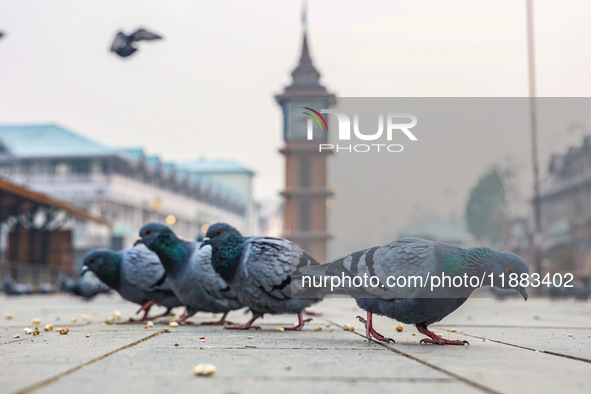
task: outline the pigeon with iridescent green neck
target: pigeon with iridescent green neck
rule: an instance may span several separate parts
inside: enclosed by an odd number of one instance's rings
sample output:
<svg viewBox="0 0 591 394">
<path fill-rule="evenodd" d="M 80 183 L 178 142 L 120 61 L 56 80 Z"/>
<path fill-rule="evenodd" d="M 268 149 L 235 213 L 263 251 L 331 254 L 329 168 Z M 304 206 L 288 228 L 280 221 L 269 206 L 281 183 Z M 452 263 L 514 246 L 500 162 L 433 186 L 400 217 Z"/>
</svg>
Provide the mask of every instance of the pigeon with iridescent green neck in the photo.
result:
<svg viewBox="0 0 591 394">
<path fill-rule="evenodd" d="M 243 237 L 237 229 L 225 223 L 215 223 L 209 227 L 203 245 L 211 245 L 212 251 L 212 265 L 216 272 L 225 280 L 241 302 L 252 311 L 253 316 L 246 324 L 225 328 L 232 329 L 261 329 L 251 324 L 265 314 L 298 314 L 298 324 L 292 327 L 285 327 L 284 330 L 301 330 L 306 322 L 312 319 L 303 320 L 302 315 L 303 310 L 312 304 L 320 301 L 321 297 L 311 298 L 291 298 L 291 290 L 292 269 L 296 274 L 301 267 L 320 264 L 299 247 L 288 240 L 268 237 Z"/>
<path fill-rule="evenodd" d="M 227 324 L 226 317 L 229 312 L 243 307 L 235 295 L 226 283 L 214 270 L 211 264 L 211 248 L 200 248 L 200 243 L 185 241 L 177 237 L 171 229 L 164 225 L 157 223 L 150 223 L 143 226 L 139 231 L 140 239 L 135 243 L 143 243 L 157 254 L 168 276 L 172 288 L 187 307 L 187 312 L 176 322 L 182 322 L 198 311 L 204 312 L 223 313 L 222 319 L 215 322 L 206 322 L 200 324 L 219 325 Z"/>
<path fill-rule="evenodd" d="M 430 337 L 421 341 L 427 343 L 461 345 L 467 341 L 449 340 L 439 337 L 427 329 L 429 325 L 441 320 L 461 306 L 476 288 L 492 284 L 496 287 L 515 289 L 527 300 L 527 291 L 518 284 L 509 282 L 509 275 L 514 274 L 520 275 L 529 273 L 527 264 L 518 256 L 512 253 L 497 251 L 486 248 L 463 249 L 451 245 L 414 238 L 403 238 L 389 244 L 354 252 L 329 264 L 301 269 L 303 274 L 319 278 L 340 278 L 373 277 L 377 279 L 373 285 L 351 286 L 345 281 L 339 287 L 340 293 L 348 294 L 355 298 L 359 307 L 367 312 L 367 320 L 359 317 L 360 322 L 365 323 L 368 341 L 373 337 L 381 341 L 394 341 L 376 332 L 372 325 L 372 314 L 383 315 L 404 323 L 414 324 L 421 333 Z M 444 277 L 449 277 L 449 282 L 441 281 Z M 323 288 L 325 295 L 329 289 Z"/>
<path fill-rule="evenodd" d="M 139 312 L 143 310 L 144 314 L 140 321 L 148 320 L 149 309 L 154 305 L 160 305 L 166 307 L 167 311 L 162 315 L 153 318 L 160 317 L 168 314 L 172 308 L 183 305 L 172 289 L 157 255 L 144 247 L 132 247 L 117 252 L 106 249 L 99 249 L 93 250 L 86 254 L 83 261 L 84 265 L 83 272 L 90 269 L 104 283 L 116 291 L 126 300 L 141 305 Z"/>
</svg>

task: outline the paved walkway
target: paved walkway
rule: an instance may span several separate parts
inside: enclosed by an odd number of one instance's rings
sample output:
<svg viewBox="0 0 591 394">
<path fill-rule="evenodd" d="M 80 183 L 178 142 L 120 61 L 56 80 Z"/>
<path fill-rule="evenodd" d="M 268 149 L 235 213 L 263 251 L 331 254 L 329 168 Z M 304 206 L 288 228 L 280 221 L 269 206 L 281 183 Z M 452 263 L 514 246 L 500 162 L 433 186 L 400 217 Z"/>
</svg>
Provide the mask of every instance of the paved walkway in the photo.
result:
<svg viewBox="0 0 591 394">
<path fill-rule="evenodd" d="M 114 295 L 102 296 L 91 302 L 85 302 L 66 295 L 11 298 L 0 296 L 0 392 L 80 393 L 91 392 L 129 393 L 173 392 L 228 393 L 315 393 L 428 392 L 479 392 L 536 393 L 591 392 L 591 302 L 508 299 L 503 301 L 475 297 L 442 322 L 430 327 L 448 338 L 470 341 L 471 347 L 419 345 L 421 337 L 413 326 L 405 325 L 403 332 L 395 332 L 396 322 L 382 317 L 375 318 L 376 330 L 396 340 L 396 344 L 369 343 L 365 340 L 363 327 L 354 317 L 362 313 L 350 299 L 329 299 L 313 308 L 321 313 L 302 332 L 276 331 L 281 324 L 290 325 L 295 319 L 291 316 L 268 316 L 262 321 L 263 331 L 229 331 L 213 326 L 188 325 L 172 328 L 168 334 L 161 323 L 146 329 L 143 324 L 104 324 L 104 320 L 118 310 L 124 318 L 132 316 L 137 308 Z M 193 367 L 200 363 L 211 363 L 218 368 L 213 377 L 198 377 L 193 374 Z M 67 335 L 44 331 L 43 327 L 49 323 L 71 329 Z M 32 318 L 41 319 L 39 336 L 24 334 L 24 327 L 36 328 Z M 248 316 L 241 311 L 230 314 L 231 321 L 244 322 Z M 198 314 L 192 320 L 197 323 L 212 319 L 210 314 Z M 5 314 L 14 314 L 13 320 L 6 319 Z M 354 327 L 354 331 L 344 330 L 345 325 Z"/>
</svg>

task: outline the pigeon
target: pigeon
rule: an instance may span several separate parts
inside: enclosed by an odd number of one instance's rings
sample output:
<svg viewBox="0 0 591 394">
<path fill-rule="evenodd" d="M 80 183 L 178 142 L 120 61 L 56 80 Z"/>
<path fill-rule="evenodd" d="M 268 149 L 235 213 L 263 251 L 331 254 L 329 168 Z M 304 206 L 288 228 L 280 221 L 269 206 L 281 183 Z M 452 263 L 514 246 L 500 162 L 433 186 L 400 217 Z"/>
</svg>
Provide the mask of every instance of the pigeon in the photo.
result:
<svg viewBox="0 0 591 394">
<path fill-rule="evenodd" d="M 55 292 L 55 288 L 54 287 L 51 283 L 47 282 L 44 282 L 38 286 L 37 292 L 40 294 L 52 294 Z"/>
<path fill-rule="evenodd" d="M 29 284 L 20 284 L 10 275 L 6 275 L 4 278 L 4 292 L 8 295 L 23 295 L 32 294 L 33 290 L 32 286 Z"/>
<path fill-rule="evenodd" d="M 149 223 L 142 227 L 139 232 L 140 238 L 135 244 L 142 243 L 157 254 L 167 274 L 171 287 L 187 307 L 187 312 L 176 323 L 182 322 L 198 311 L 224 314 L 218 322 L 206 322 L 201 324 L 220 325 L 231 322 L 226 321 L 227 314 L 233 310 L 243 308 L 243 306 L 227 284 L 214 270 L 211 264 L 211 247 L 202 248 L 200 243 L 184 241 L 178 238 L 171 229 L 164 225 L 157 223 Z"/>
<path fill-rule="evenodd" d="M 66 277 L 62 278 L 60 282 L 60 289 L 64 292 L 79 296 L 87 300 L 89 300 L 102 293 L 107 293 L 111 291 L 110 287 L 101 282 L 93 272 L 89 270 L 84 270 L 79 276 L 76 281 Z"/>
<path fill-rule="evenodd" d="M 141 305 L 138 313 L 143 310 L 144 314 L 140 321 L 147 321 L 150 308 L 154 305 L 162 305 L 168 309 L 164 314 L 153 318 L 167 315 L 172 308 L 183 305 L 172 290 L 164 270 L 157 255 L 146 248 L 141 246 L 124 249 L 118 252 L 105 249 L 96 249 L 89 252 L 83 258 L 83 271 L 89 270 L 96 274 L 99 279 L 107 285 L 118 292 L 123 298 L 131 302 Z"/>
<path fill-rule="evenodd" d="M 260 329 L 259 325 L 253 327 L 252 323 L 265 314 L 282 314 L 286 313 L 298 315 L 298 325 L 291 327 L 285 327 L 284 330 L 301 330 L 306 322 L 312 319 L 302 320 L 302 311 L 313 303 L 319 302 L 322 298 L 291 298 L 291 285 L 292 269 L 297 273 L 300 267 L 320 264 L 299 247 L 288 240 L 268 237 L 243 237 L 237 229 L 226 223 L 215 223 L 209 227 L 201 247 L 211 244 L 212 252 L 212 265 L 216 272 L 225 280 L 241 302 L 251 310 L 253 316 L 245 325 L 226 327 L 228 329 Z"/>
<path fill-rule="evenodd" d="M 327 277 L 377 277 L 382 286 L 350 287 L 345 280 L 341 285 L 341 290 L 355 298 L 358 306 L 367 312 L 367 320 L 358 316 L 359 320 L 365 325 L 367 338 L 371 342 L 372 335 L 379 341 L 394 342 L 391 338 L 387 338 L 376 332 L 372 325 L 372 314 L 383 315 L 404 323 L 415 325 L 419 332 L 427 336 L 421 343 L 464 345 L 467 341 L 449 340 L 438 336 L 427 329 L 429 325 L 439 321 L 460 307 L 477 287 L 463 286 L 432 291 L 428 280 L 424 280 L 425 286 L 408 285 L 402 288 L 382 285 L 389 282 L 387 278 L 409 278 L 413 276 L 424 278 L 442 277 L 444 274 L 449 277 L 471 277 L 486 278 L 478 285 L 493 285 L 497 287 L 516 289 L 527 301 L 527 291 L 518 284 L 514 287 L 509 286 L 508 275 L 514 273 L 520 275 L 529 273 L 527 264 L 518 256 L 512 253 L 496 251 L 486 248 L 463 249 L 451 245 L 414 238 L 403 238 L 383 246 L 374 247 L 352 253 L 329 264 L 315 267 L 305 267 L 300 271 L 305 275 Z M 504 284 L 499 280 L 502 273 L 505 277 Z"/>
<path fill-rule="evenodd" d="M 116 35 L 110 50 L 115 53 L 119 56 L 124 58 L 129 56 L 136 52 L 138 48 L 135 46 L 135 42 L 143 40 L 158 40 L 164 38 L 161 36 L 156 34 L 142 28 L 141 28 L 136 31 L 130 35 L 126 35 L 119 30 Z"/>
</svg>

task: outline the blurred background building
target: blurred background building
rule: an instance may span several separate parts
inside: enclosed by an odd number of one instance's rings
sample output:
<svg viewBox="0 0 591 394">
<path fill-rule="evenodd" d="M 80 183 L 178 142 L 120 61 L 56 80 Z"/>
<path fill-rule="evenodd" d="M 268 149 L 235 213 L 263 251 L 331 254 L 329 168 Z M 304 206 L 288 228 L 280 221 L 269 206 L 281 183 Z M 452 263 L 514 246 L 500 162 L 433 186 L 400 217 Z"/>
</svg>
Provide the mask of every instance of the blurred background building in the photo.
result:
<svg viewBox="0 0 591 394">
<path fill-rule="evenodd" d="M 146 155 L 142 149 L 112 149 L 57 125 L 14 125 L 0 127 L 0 177 L 66 203 L 105 222 L 86 220 L 74 215 L 62 225 L 72 231 L 74 260 L 80 262 L 83 255 L 90 249 L 102 247 L 117 249 L 131 246 L 136 238 L 138 230 L 143 224 L 154 221 L 168 224 L 180 235 L 193 240 L 205 230 L 208 224 L 218 221 L 230 222 L 243 231 L 255 232 L 257 223 L 252 193 L 252 171 L 234 162 L 208 162 L 203 160 L 192 163 L 173 163 L 161 161 L 159 157 Z M 5 222 L 5 233 L 14 227 Z M 5 236 L 2 249 L 7 247 Z"/>
<path fill-rule="evenodd" d="M 553 155 L 550 162 L 548 176 L 541 193 L 541 213 L 544 242 L 545 269 L 560 272 L 571 272 L 586 277 L 591 277 L 591 136 L 585 136 L 581 145 L 577 147 L 571 147 L 566 153 Z"/>
</svg>

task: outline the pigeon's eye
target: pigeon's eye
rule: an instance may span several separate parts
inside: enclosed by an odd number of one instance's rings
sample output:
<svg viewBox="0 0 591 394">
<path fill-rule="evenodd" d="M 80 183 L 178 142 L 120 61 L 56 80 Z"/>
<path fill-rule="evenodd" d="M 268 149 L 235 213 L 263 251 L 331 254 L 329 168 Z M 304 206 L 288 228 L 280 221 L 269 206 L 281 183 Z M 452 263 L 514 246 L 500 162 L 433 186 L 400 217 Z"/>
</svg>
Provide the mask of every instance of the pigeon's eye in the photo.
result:
<svg viewBox="0 0 591 394">
<path fill-rule="evenodd" d="M 217 234 L 218 236 L 222 234 L 222 231 L 221 230 L 217 230 L 216 232 L 216 236 Z"/>
<path fill-rule="evenodd" d="M 151 234 L 151 230 L 147 230 L 146 233 L 146 235 L 150 235 Z"/>
<path fill-rule="evenodd" d="M 507 273 L 510 274 L 514 273 L 515 272 L 513 268 L 507 268 Z"/>
<path fill-rule="evenodd" d="M 95 262 L 95 259 L 91 259 L 89 262 L 90 264 L 91 262 L 91 264 Z"/>
</svg>

